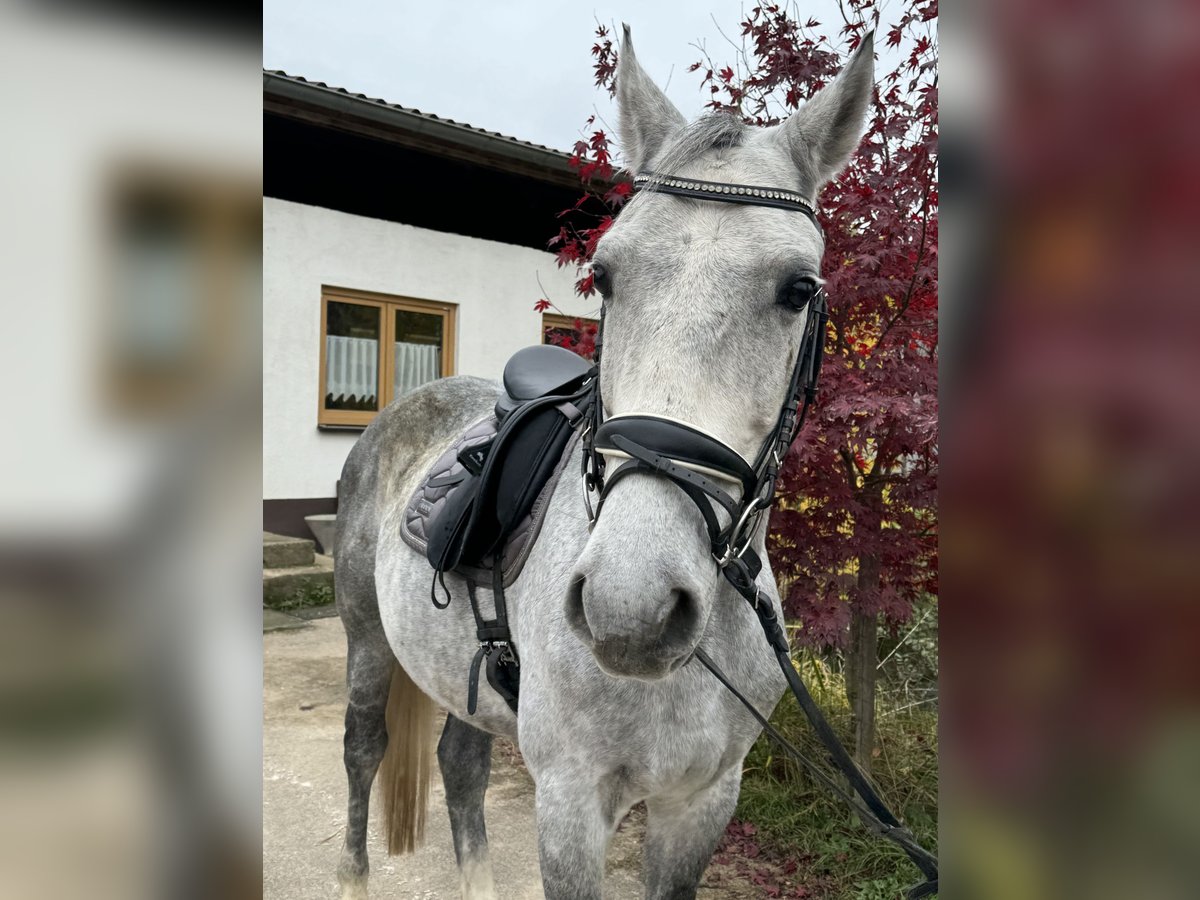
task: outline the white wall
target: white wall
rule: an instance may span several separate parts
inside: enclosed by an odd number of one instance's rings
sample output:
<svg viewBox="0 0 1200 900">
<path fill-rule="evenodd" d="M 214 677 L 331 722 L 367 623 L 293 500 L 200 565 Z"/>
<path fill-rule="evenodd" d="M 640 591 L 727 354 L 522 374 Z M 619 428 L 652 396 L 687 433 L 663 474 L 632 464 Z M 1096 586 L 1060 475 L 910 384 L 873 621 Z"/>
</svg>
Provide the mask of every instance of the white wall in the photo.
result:
<svg viewBox="0 0 1200 900">
<path fill-rule="evenodd" d="M 455 373 L 498 378 L 508 357 L 518 349 L 540 341 L 541 315 L 532 308 L 543 292 L 568 315 L 594 315 L 599 299 L 580 300 L 574 293 L 575 268 L 557 269 L 552 253 L 367 218 L 271 198 L 263 198 L 263 499 L 333 497 L 344 459 L 360 433 L 317 431 L 321 286 L 328 285 L 458 304 Z"/>
</svg>

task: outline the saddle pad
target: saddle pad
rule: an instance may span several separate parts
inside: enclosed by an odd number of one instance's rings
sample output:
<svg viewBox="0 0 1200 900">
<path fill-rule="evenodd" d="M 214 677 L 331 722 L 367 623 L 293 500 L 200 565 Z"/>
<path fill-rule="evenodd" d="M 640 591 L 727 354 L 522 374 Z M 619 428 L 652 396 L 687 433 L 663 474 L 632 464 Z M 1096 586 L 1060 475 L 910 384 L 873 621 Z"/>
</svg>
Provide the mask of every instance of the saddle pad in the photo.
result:
<svg viewBox="0 0 1200 900">
<path fill-rule="evenodd" d="M 495 415 L 490 415 L 469 427 L 435 462 L 406 506 L 401 536 L 410 547 L 424 555 L 428 547 L 428 525 L 446 502 L 451 492 L 461 486 L 453 480 L 465 471 L 458 458 L 461 450 L 490 442 L 500 426 Z M 565 463 L 575 449 L 578 435 L 574 434 L 569 440 L 551 476 L 537 497 L 529 514 L 513 529 L 500 554 L 504 587 L 509 587 L 517 579 L 539 533 L 554 489 L 560 477 Z M 492 573 L 490 568 L 461 565 L 455 572 L 483 584 L 491 584 Z"/>
</svg>

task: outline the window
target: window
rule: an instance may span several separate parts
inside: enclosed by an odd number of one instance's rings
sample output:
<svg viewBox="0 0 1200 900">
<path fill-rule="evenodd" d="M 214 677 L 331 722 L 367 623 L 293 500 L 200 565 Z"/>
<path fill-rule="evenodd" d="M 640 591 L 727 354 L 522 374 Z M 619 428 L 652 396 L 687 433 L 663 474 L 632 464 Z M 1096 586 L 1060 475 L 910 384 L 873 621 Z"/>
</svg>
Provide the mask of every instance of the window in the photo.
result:
<svg viewBox="0 0 1200 900">
<path fill-rule="evenodd" d="M 105 402 L 118 416 L 144 421 L 164 421 L 192 411 L 229 370 L 255 360 L 261 352 L 262 205 L 260 187 L 231 172 L 171 168 L 151 161 L 122 162 L 108 173 L 107 219 L 105 232 L 104 311 L 101 317 L 100 385 Z"/>
<path fill-rule="evenodd" d="M 455 305 L 408 299 L 382 294 L 327 287 L 322 290 L 319 426 L 367 426 L 382 407 L 424 383 L 453 374 Z"/>
<path fill-rule="evenodd" d="M 598 321 L 594 319 L 544 313 L 542 324 L 542 343 L 562 346 L 590 360 L 593 356 L 595 339 L 598 329 Z"/>
</svg>

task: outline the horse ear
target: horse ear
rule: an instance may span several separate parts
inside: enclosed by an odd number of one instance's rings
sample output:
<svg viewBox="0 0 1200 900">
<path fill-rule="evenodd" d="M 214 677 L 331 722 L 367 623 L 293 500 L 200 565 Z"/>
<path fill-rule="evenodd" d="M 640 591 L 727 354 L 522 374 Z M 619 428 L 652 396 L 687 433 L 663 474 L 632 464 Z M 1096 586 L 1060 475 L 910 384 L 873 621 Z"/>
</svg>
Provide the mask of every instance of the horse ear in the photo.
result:
<svg viewBox="0 0 1200 900">
<path fill-rule="evenodd" d="M 682 115 L 639 65 L 633 50 L 629 25 L 623 25 L 623 37 L 620 48 L 616 78 L 616 93 L 619 113 L 618 128 L 627 167 L 635 174 L 645 168 L 662 148 L 670 136 L 687 124 Z"/>
<path fill-rule="evenodd" d="M 856 149 L 864 133 L 866 112 L 873 94 L 873 30 L 864 37 L 858 49 L 834 81 L 819 91 L 781 126 L 781 134 L 797 166 L 816 191 L 840 172 Z"/>
</svg>

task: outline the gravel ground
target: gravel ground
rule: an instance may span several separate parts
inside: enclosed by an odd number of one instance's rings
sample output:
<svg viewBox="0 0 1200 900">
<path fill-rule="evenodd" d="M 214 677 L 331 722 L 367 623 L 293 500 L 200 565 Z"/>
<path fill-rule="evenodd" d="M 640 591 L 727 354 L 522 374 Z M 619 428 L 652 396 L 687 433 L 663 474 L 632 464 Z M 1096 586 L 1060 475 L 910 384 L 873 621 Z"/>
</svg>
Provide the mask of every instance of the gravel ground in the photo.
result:
<svg viewBox="0 0 1200 900">
<path fill-rule="evenodd" d="M 339 619 L 318 619 L 306 627 L 264 633 L 263 889 L 267 900 L 337 899 L 336 869 L 344 827 L 346 786 L 341 756 L 344 691 L 345 638 Z M 533 804 L 533 783 L 509 742 L 497 739 L 486 805 L 492 858 L 500 895 L 505 898 L 541 898 Z M 371 863 L 370 895 L 375 900 L 459 897 L 459 885 L 440 778 L 433 779 L 426 847 L 411 856 L 387 858 L 380 836 L 373 803 L 369 848 Z M 611 900 L 642 898 L 640 881 L 642 821 L 636 810 L 616 835 L 608 855 L 604 895 Z M 761 896 L 760 892 L 725 869 L 709 870 L 699 896 L 705 900 L 725 900 Z"/>
</svg>

